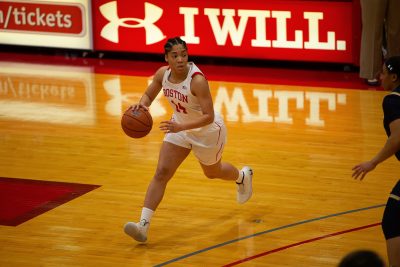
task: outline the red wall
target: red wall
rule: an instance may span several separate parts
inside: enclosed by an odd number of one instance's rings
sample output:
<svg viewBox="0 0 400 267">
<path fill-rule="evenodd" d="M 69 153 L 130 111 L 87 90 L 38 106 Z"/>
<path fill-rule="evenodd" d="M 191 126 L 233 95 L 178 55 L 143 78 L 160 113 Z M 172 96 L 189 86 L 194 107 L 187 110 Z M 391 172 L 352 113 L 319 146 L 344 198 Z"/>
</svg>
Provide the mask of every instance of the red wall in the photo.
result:
<svg viewBox="0 0 400 267">
<path fill-rule="evenodd" d="M 252 0 L 229 1 L 225 0 L 213 1 L 209 0 L 197 1 L 192 0 L 178 1 L 152 0 L 152 2 L 124 0 L 113 1 L 107 0 L 96 0 L 92 1 L 94 50 L 154 53 L 163 53 L 163 46 L 168 37 L 181 36 L 188 44 L 191 55 L 224 57 L 233 58 L 246 58 L 299 61 L 330 62 L 358 64 L 360 22 L 359 21 L 359 7 L 354 1 L 288 0 L 272 0 L 268 1 Z"/>
<path fill-rule="evenodd" d="M 170 1 L 160 0 L 143 1 L 139 0 L 71 0 L 67 2 L 51 0 L 33 0 L 28 2 L 24 0 L 0 0 L 0 44 L 86 49 L 98 51 L 115 51 L 163 54 L 163 46 L 167 38 L 180 36 L 187 42 L 191 55 L 198 56 L 257 59 L 341 63 L 358 65 L 361 27 L 359 0 L 235 0 L 201 0 Z"/>
</svg>

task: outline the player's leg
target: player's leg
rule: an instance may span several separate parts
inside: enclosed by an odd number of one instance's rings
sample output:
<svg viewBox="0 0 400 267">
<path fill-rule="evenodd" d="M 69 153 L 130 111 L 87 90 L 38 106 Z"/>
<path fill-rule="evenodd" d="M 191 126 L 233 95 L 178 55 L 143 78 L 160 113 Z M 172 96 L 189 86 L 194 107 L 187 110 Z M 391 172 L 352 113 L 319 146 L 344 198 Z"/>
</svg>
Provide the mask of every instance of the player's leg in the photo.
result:
<svg viewBox="0 0 400 267">
<path fill-rule="evenodd" d="M 201 138 L 197 138 L 194 134 L 192 138 L 189 134 L 189 139 L 193 140 L 192 147 L 192 151 L 199 161 L 205 175 L 209 178 L 217 178 L 227 180 L 235 180 L 238 186 L 237 201 L 241 204 L 246 202 L 252 196 L 252 180 L 253 172 L 250 167 L 245 167 L 239 170 L 230 163 L 221 161 L 222 155 L 226 141 L 227 130 L 222 118 L 217 118 L 216 122 L 210 127 L 205 132 L 201 133 Z"/>
<path fill-rule="evenodd" d="M 390 266 L 396 267 L 400 267 L 400 179 L 392 190 L 387 202 L 384 212 L 382 222 L 382 228 L 386 241 L 388 255 Z"/>
<path fill-rule="evenodd" d="M 252 195 L 252 182 L 253 172 L 251 168 L 246 166 L 239 170 L 231 164 L 226 162 L 221 162 L 221 159 L 217 163 L 210 165 L 206 165 L 200 161 L 200 164 L 206 177 L 213 179 L 213 178 L 217 178 L 227 180 L 235 180 L 237 185 L 237 202 L 242 204 L 248 201 Z"/>
<path fill-rule="evenodd" d="M 140 220 L 138 223 L 128 222 L 124 227 L 124 232 L 137 241 L 144 242 L 147 240 L 147 234 L 152 216 L 162 199 L 168 182 L 172 177 L 180 165 L 190 152 L 190 149 L 167 142 L 164 141 L 161 147 L 157 168 L 155 174 L 148 187 L 145 198 Z"/>
<path fill-rule="evenodd" d="M 210 165 L 206 165 L 200 162 L 203 172 L 207 178 L 213 179 L 216 178 L 226 180 L 237 180 L 240 175 L 240 171 L 235 167 L 231 164 L 226 162 L 221 162 L 221 160 L 220 159 L 217 163 Z"/>
<path fill-rule="evenodd" d="M 188 134 L 188 138 L 192 144 L 192 149 L 193 153 L 199 161 L 205 175 L 209 178 L 217 178 L 227 180 L 237 180 L 240 175 L 239 170 L 231 164 L 226 162 L 221 162 L 222 155 L 226 141 L 227 130 L 222 118 L 218 117 L 216 120 L 208 129 L 203 132 L 199 133 Z"/>
<path fill-rule="evenodd" d="M 183 161 L 187 157 L 191 150 L 187 148 L 183 147 L 167 142 L 163 142 L 160 152 L 157 168 L 155 174 L 148 187 L 146 195 L 143 206 L 154 211 L 162 200 L 165 190 L 167 184 Z"/>
</svg>

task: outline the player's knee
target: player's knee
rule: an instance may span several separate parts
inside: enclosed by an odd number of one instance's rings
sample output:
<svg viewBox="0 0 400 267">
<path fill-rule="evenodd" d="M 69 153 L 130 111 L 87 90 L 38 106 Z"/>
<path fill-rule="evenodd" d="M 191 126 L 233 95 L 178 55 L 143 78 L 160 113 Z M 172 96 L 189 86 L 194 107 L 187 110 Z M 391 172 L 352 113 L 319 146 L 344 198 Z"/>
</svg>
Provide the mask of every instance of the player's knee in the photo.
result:
<svg viewBox="0 0 400 267">
<path fill-rule="evenodd" d="M 217 175 L 219 174 L 213 171 L 204 171 L 204 175 L 209 179 L 214 179 L 220 177 Z"/>
<path fill-rule="evenodd" d="M 174 172 L 168 168 L 164 167 L 158 167 L 154 176 L 154 179 L 161 182 L 167 182 L 172 176 Z"/>
</svg>

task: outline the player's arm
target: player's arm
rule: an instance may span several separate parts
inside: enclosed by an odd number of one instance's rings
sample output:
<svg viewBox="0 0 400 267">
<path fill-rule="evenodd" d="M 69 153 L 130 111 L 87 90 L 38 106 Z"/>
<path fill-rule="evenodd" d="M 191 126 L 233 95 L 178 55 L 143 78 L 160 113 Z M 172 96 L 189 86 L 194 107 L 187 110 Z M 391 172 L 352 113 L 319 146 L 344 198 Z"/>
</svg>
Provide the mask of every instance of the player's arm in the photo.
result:
<svg viewBox="0 0 400 267">
<path fill-rule="evenodd" d="M 381 150 L 371 161 L 372 164 L 377 165 L 393 155 L 398 151 L 400 150 L 400 119 L 396 119 L 389 124 L 390 130 L 391 135 L 388 138 L 384 146 Z"/>
<path fill-rule="evenodd" d="M 152 82 L 150 83 L 145 92 L 138 103 L 136 108 L 139 108 L 139 106 L 143 107 L 147 110 L 149 109 L 148 108 L 157 96 L 160 91 L 162 87 L 162 82 L 163 76 L 168 67 L 166 66 L 162 66 L 164 67 L 159 68 L 154 75 Z"/>
<path fill-rule="evenodd" d="M 187 122 L 182 126 L 184 130 L 192 129 L 202 127 L 211 123 L 214 121 L 214 108 L 211 94 L 210 90 L 209 85 L 206 79 L 203 75 L 197 75 L 193 77 L 191 84 L 191 93 L 196 96 L 199 102 L 202 111 L 202 115 L 198 119 Z"/>
<path fill-rule="evenodd" d="M 208 83 L 204 76 L 200 75 L 193 76 L 191 83 L 191 93 L 196 96 L 198 100 L 202 110 L 202 115 L 196 119 L 183 123 L 179 123 L 179 124 L 174 121 L 165 121 L 161 122 L 160 129 L 166 133 L 171 132 L 176 132 L 202 127 L 211 123 L 214 121 L 214 109 L 211 95 Z"/>
<path fill-rule="evenodd" d="M 361 180 L 362 180 L 366 174 L 374 169 L 380 163 L 384 161 L 393 155 L 400 150 L 400 119 L 396 119 L 389 124 L 391 134 L 388 138 L 385 144 L 375 157 L 370 160 L 359 164 L 353 167 L 353 176 L 356 180 L 359 176 Z"/>
</svg>

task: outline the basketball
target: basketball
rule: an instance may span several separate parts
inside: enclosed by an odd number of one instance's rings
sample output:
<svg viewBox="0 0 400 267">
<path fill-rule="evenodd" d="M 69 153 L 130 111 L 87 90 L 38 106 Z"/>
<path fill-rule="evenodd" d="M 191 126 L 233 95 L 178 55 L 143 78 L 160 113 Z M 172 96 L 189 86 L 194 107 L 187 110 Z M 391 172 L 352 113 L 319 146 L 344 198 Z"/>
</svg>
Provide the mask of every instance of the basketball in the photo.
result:
<svg viewBox="0 0 400 267">
<path fill-rule="evenodd" d="M 140 108 L 134 112 L 132 107 L 129 107 L 124 113 L 121 119 L 121 126 L 125 134 L 130 137 L 135 138 L 141 138 L 145 136 L 150 132 L 152 128 L 153 122 L 151 115 L 146 109 Z"/>
</svg>

